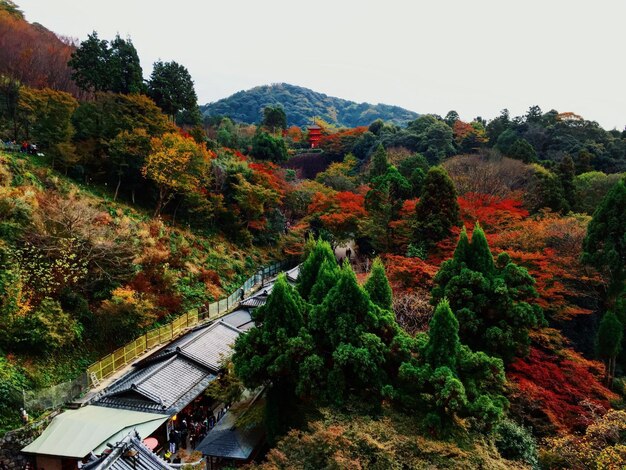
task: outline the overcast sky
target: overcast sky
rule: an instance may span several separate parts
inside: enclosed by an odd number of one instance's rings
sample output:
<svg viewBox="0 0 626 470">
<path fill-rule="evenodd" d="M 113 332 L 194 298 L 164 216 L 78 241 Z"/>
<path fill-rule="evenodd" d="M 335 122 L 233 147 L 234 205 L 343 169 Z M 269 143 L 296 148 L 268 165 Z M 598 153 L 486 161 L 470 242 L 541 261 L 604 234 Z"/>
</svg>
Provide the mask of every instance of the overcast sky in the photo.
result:
<svg viewBox="0 0 626 470">
<path fill-rule="evenodd" d="M 398 105 L 420 113 L 444 114 L 454 108 L 465 121 L 480 116 L 491 120 L 505 107 L 518 116 L 537 103 L 543 110 L 573 111 L 610 129 L 626 127 L 626 0 L 428 0 L 378 0 L 327 0 L 305 1 L 283 0 L 175 0 L 15 0 L 31 22 L 39 22 L 55 32 L 82 40 L 95 29 L 101 38 L 110 39 L 117 33 L 131 37 L 139 53 L 146 78 L 155 59 L 178 61 L 188 68 L 196 84 L 200 104 L 217 100 L 240 90 L 264 84 L 286 82 L 350 100 Z"/>
</svg>

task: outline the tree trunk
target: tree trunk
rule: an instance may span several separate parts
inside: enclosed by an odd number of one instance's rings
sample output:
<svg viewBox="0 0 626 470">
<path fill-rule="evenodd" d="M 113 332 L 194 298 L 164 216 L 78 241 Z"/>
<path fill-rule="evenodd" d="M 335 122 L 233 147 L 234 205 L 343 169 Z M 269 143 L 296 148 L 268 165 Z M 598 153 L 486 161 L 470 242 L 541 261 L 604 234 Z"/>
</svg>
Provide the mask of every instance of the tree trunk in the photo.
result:
<svg viewBox="0 0 626 470">
<path fill-rule="evenodd" d="M 154 212 L 153 217 L 157 217 L 161 214 L 160 213 L 162 206 L 162 199 L 160 196 L 157 201 L 157 205 Z"/>
<path fill-rule="evenodd" d="M 118 182 L 115 191 L 114 198 L 114 202 L 117 200 L 118 194 L 121 184 L 121 174 L 118 174 Z"/>
<path fill-rule="evenodd" d="M 173 214 L 172 225 L 174 225 L 176 221 L 176 219 L 177 211 L 181 203 L 180 197 L 179 199 Z"/>
</svg>

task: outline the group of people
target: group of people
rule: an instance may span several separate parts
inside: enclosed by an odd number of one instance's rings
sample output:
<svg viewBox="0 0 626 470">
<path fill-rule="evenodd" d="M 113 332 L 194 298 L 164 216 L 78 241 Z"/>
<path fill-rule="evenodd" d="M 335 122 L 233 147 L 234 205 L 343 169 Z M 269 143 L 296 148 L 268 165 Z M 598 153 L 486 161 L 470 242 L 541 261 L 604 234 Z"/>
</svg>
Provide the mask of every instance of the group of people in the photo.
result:
<svg viewBox="0 0 626 470">
<path fill-rule="evenodd" d="M 338 258 L 338 262 L 340 266 L 342 266 L 344 262 L 345 259 L 347 259 L 349 263 L 351 263 L 352 257 L 352 251 L 350 247 L 347 247 L 345 251 L 345 258 L 341 256 Z"/>
<path fill-rule="evenodd" d="M 176 419 L 174 428 L 170 430 L 168 438 L 169 450 L 169 458 L 175 455 L 179 449 L 195 449 L 196 445 L 203 440 L 207 433 L 212 429 L 228 410 L 228 406 L 222 408 L 216 413 L 203 401 L 193 403 L 179 414 Z"/>
<path fill-rule="evenodd" d="M 22 153 L 26 153 L 34 155 L 38 153 L 38 148 L 36 144 L 26 141 L 22 142 L 22 144 L 18 145 L 15 140 L 8 140 L 4 142 L 1 142 L 6 150 L 18 151 Z"/>
</svg>

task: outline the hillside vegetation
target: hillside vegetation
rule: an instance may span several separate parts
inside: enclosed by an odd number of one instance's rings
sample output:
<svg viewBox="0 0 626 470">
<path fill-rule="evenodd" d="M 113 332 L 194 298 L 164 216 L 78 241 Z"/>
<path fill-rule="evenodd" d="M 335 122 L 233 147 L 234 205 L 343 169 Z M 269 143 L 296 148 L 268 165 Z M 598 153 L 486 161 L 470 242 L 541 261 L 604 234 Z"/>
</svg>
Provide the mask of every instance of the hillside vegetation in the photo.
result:
<svg viewBox="0 0 626 470">
<path fill-rule="evenodd" d="M 311 125 L 313 118 L 320 118 L 327 122 L 340 127 L 354 127 L 368 125 L 377 119 L 396 124 L 403 125 L 416 118 L 418 114 L 400 107 L 382 104 L 359 103 L 329 96 L 303 87 L 283 83 L 255 87 L 249 90 L 237 92 L 231 96 L 200 107 L 202 112 L 207 117 L 223 116 L 228 117 L 237 122 L 252 124 L 261 122 L 265 106 L 282 106 L 287 116 L 288 124 L 301 127 Z"/>
<path fill-rule="evenodd" d="M 296 285 L 280 275 L 264 305 L 253 312 L 256 326 L 238 337 L 231 362 L 213 391 L 232 401 L 241 387 L 265 389 L 264 408 L 249 420 L 263 420 L 270 448 L 257 462 L 264 468 L 624 468 L 626 464 L 626 237 L 626 131 L 608 130 L 574 113 L 531 107 L 525 115 L 513 117 L 505 110 L 497 117 L 463 122 L 454 110 L 445 115 L 406 115 L 398 121 L 354 111 L 360 121 L 343 121 L 336 104 L 319 113 L 304 99 L 302 114 L 253 100 L 233 105 L 233 112 L 254 113 L 253 124 L 237 122 L 237 116 L 201 119 L 191 75 L 178 62 L 157 62 L 148 81 L 143 79 L 139 58 L 130 38 L 101 39 L 95 32 L 70 52 L 69 82 L 42 81 L 14 71 L 29 71 L 22 50 L 26 42 L 2 42 L 9 47 L 0 82 L 0 138 L 5 148 L 0 157 L 0 429 L 18 427 L 21 390 L 41 388 L 77 376 L 90 361 L 157 324 L 233 290 L 256 266 L 278 258 L 302 262 Z M 307 152 L 307 130 L 287 123 L 310 119 L 309 111 L 321 117 L 319 150 Z M 13 3 L 0 0 L 0 20 L 11 21 L 15 31 L 32 31 Z M 294 87 L 280 85 L 263 89 L 288 94 L 297 102 Z"/>
</svg>

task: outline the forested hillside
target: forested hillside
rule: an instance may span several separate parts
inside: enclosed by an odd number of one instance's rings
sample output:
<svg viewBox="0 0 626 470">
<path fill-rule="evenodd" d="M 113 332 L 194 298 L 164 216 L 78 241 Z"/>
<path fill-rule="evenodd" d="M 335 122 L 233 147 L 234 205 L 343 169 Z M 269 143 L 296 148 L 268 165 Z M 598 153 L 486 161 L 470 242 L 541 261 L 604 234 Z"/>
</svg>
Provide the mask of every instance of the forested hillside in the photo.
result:
<svg viewBox="0 0 626 470">
<path fill-rule="evenodd" d="M 240 91 L 229 97 L 200 107 L 202 112 L 207 117 L 221 116 L 230 118 L 237 122 L 252 124 L 257 124 L 262 120 L 263 109 L 267 106 L 280 106 L 284 109 L 288 119 L 288 125 L 303 126 L 311 124 L 313 118 L 319 118 L 331 124 L 341 127 L 354 127 L 366 125 L 377 119 L 396 124 L 405 124 L 409 121 L 416 118 L 418 114 L 400 107 L 381 104 L 358 103 L 325 95 L 309 89 L 284 83 L 256 87 L 245 91 Z"/>
<path fill-rule="evenodd" d="M 260 265 L 278 259 L 300 264 L 298 281 L 279 275 L 264 304 L 251 312 L 256 326 L 237 337 L 231 363 L 225 363 L 208 393 L 227 404 L 237 401 L 244 390 L 263 390 L 262 407 L 239 424 L 262 425 L 267 443 L 249 468 L 483 468 L 610 469 L 626 467 L 626 344 L 626 131 L 603 129 L 598 123 L 567 110 L 541 110 L 537 105 L 515 118 L 505 109 L 497 116 L 464 122 L 454 110 L 444 116 L 365 112 L 355 105 L 282 84 L 236 95 L 226 111 L 202 120 L 191 75 L 181 63 L 157 61 L 151 76 L 145 78 L 131 38 L 100 38 L 96 32 L 68 49 L 66 81 L 38 80 L 24 73 L 23 41 L 5 41 L 19 32 L 34 31 L 13 3 L 0 0 L 0 18 L 15 31 L 0 39 L 10 45 L 0 78 L 0 430 L 19 427 L 22 390 L 37 390 L 77 376 L 92 361 L 157 325 L 228 293 Z M 310 150 L 308 124 L 313 112 L 322 132 L 317 150 Z M 255 97 L 289 95 L 297 107 Z M 327 114 L 315 110 L 319 98 Z"/>
</svg>

